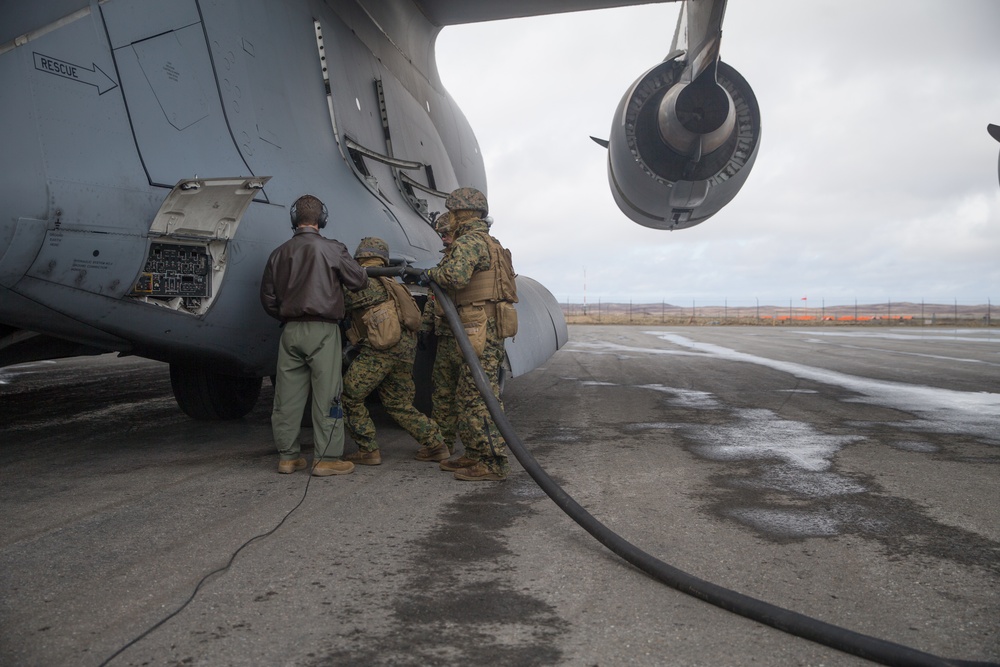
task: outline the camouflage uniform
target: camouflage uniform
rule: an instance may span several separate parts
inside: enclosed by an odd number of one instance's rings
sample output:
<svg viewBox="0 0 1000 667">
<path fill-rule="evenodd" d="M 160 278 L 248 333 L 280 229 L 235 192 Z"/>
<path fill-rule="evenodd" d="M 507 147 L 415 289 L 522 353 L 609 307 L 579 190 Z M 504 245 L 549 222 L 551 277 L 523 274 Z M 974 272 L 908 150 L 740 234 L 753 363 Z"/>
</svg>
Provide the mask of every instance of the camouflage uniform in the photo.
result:
<svg viewBox="0 0 1000 667">
<path fill-rule="evenodd" d="M 459 407 L 456 398 L 456 389 L 465 363 L 454 335 L 445 319 L 436 313 L 436 298 L 431 292 L 424 306 L 420 332 L 437 336 L 436 351 L 431 375 L 432 383 L 432 406 L 431 419 L 438 424 L 450 454 L 454 452 Z"/>
<path fill-rule="evenodd" d="M 484 463 L 488 471 L 505 478 L 510 469 L 504 440 L 491 417 L 485 402 L 475 386 L 469 366 L 464 363 L 456 392 L 456 403 L 459 410 L 458 433 L 465 447 L 465 457 Z M 454 225 L 454 242 L 442 262 L 427 272 L 429 278 L 450 291 L 456 291 L 468 285 L 475 273 L 489 270 L 491 265 L 487 223 L 479 218 L 465 220 Z M 487 321 L 487 334 L 485 348 L 479 360 L 490 383 L 494 396 L 500 399 L 498 376 L 505 354 L 503 339 L 498 336 L 496 318 L 490 317 Z"/>
<path fill-rule="evenodd" d="M 364 400 L 377 389 L 382 403 L 388 414 L 423 446 L 443 445 L 443 438 L 436 424 L 413 407 L 415 392 L 412 370 L 415 354 L 415 334 L 403 328 L 401 339 L 397 344 L 385 350 L 375 350 L 365 337 L 359 341 L 360 355 L 353 361 L 344 377 L 343 404 L 347 429 L 361 451 L 373 452 L 378 450 L 375 427 Z M 375 279 L 369 278 L 366 287 L 358 291 L 345 293 L 346 308 L 350 317 L 359 317 L 364 310 L 391 298 L 384 286 Z"/>
</svg>

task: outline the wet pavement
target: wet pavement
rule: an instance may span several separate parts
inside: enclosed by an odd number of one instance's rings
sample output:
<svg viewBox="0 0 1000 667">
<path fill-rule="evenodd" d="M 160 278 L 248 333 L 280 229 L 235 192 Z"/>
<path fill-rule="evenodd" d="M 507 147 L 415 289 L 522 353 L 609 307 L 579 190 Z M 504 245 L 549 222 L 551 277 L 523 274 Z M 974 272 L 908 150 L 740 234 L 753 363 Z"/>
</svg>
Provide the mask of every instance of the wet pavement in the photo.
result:
<svg viewBox="0 0 1000 667">
<path fill-rule="evenodd" d="M 738 617 L 659 584 L 618 559 L 567 518 L 518 466 L 505 483 L 462 483 L 411 456 L 418 445 L 383 419 L 379 425 L 384 464 L 332 479 L 278 474 L 269 431 L 269 383 L 253 413 L 232 423 L 195 423 L 175 408 L 166 365 L 105 356 L 0 368 L 0 665 L 99 665 L 117 653 L 111 665 L 468 665 L 860 665 L 869 663 Z M 542 368 L 510 382 L 505 398 L 508 415 L 528 448 L 567 492 L 604 523 L 655 557 L 698 577 L 843 627 L 947 657 L 1000 661 L 1000 332 L 983 329 L 715 327 L 670 329 L 572 326 L 570 343 Z"/>
</svg>

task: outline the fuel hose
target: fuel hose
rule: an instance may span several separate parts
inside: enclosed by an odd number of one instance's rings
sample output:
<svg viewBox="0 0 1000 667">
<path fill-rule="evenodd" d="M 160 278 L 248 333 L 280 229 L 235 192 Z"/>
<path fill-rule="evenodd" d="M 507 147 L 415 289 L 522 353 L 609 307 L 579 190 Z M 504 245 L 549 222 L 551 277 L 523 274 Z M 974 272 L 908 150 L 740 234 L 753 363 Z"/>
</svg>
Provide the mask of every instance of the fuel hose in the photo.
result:
<svg viewBox="0 0 1000 667">
<path fill-rule="evenodd" d="M 657 581 L 721 608 L 796 636 L 881 664 L 904 667 L 1000 667 L 997 663 L 944 658 L 903 645 L 862 634 L 754 598 L 695 577 L 652 556 L 618 535 L 594 517 L 554 482 L 520 440 L 507 418 L 499 401 L 493 394 L 491 385 L 465 332 L 455 305 L 442 288 L 432 281 L 430 285 L 453 332 L 471 372 L 473 381 L 484 399 L 491 415 L 508 446 L 524 469 L 547 495 L 571 518 L 607 548 Z M 420 270 L 407 267 L 385 267 L 379 275 L 420 275 Z"/>
</svg>

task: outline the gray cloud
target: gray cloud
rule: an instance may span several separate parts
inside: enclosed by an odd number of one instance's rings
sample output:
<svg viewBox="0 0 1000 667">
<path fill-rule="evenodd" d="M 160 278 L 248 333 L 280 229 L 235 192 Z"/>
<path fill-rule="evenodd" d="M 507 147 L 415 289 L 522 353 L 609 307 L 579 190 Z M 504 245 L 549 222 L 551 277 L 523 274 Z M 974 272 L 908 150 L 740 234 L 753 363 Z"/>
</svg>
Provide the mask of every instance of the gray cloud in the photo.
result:
<svg viewBox="0 0 1000 667">
<path fill-rule="evenodd" d="M 678 5 L 664 4 L 447 28 L 438 39 L 438 59 L 445 84 L 469 117 L 486 158 L 495 233 L 513 250 L 516 270 L 546 283 L 560 301 L 582 301 L 585 270 L 588 299 L 689 303 L 693 300 L 782 302 L 803 296 L 832 303 L 897 300 L 981 303 L 1000 296 L 1000 196 L 997 172 L 998 144 L 985 133 L 987 122 L 1000 123 L 1000 92 L 995 69 L 1000 60 L 1000 4 L 987 0 L 812 0 L 730 0 L 724 27 L 722 54 L 753 86 L 762 110 L 764 129 L 758 161 L 745 187 L 729 207 L 699 227 L 677 232 L 652 231 L 631 223 L 615 206 L 607 184 L 605 154 L 588 136 L 607 136 L 619 98 L 638 76 L 663 58 L 670 46 Z"/>
</svg>

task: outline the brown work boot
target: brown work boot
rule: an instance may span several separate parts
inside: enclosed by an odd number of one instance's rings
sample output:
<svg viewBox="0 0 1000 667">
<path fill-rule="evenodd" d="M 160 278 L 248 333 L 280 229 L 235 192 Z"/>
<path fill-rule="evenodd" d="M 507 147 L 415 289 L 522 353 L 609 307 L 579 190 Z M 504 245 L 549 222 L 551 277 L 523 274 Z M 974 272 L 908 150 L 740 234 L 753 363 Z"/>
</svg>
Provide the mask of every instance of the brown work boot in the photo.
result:
<svg viewBox="0 0 1000 667">
<path fill-rule="evenodd" d="M 478 461 L 463 455 L 460 458 L 454 459 L 442 460 L 439 464 L 439 466 L 442 471 L 453 472 L 461 468 L 464 468 L 475 465 Z"/>
<path fill-rule="evenodd" d="M 478 461 L 474 465 L 457 469 L 454 473 L 455 479 L 469 481 L 501 481 L 505 479 L 507 475 L 501 475 L 488 469 L 485 463 Z"/>
<path fill-rule="evenodd" d="M 358 465 L 362 465 L 375 466 L 380 465 L 382 461 L 380 453 L 380 450 L 376 449 L 371 451 L 362 450 L 346 455 L 344 459 Z"/>
<path fill-rule="evenodd" d="M 416 453 L 416 459 L 422 461 L 442 461 L 448 458 L 450 454 L 446 445 L 443 442 L 436 445 L 427 445 L 419 449 Z"/>
<path fill-rule="evenodd" d="M 301 457 L 297 459 L 287 460 L 279 460 L 278 472 L 282 474 L 289 474 L 306 467 L 307 463 L 305 458 Z"/>
<path fill-rule="evenodd" d="M 312 471 L 312 476 L 326 476 L 348 474 L 354 471 L 354 465 L 351 461 L 333 460 L 321 461 L 314 464 Z"/>
</svg>

